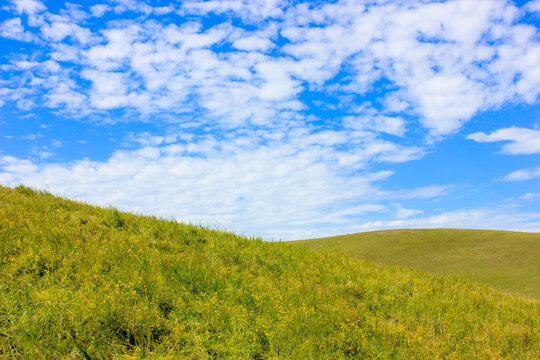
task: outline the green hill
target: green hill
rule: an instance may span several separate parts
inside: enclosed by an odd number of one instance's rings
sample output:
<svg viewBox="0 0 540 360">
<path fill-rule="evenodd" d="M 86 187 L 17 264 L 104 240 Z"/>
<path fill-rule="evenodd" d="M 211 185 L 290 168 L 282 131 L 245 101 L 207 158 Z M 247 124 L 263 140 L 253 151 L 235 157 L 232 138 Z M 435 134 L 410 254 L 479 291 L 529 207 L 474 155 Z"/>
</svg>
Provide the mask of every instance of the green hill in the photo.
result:
<svg viewBox="0 0 540 360">
<path fill-rule="evenodd" d="M 380 265 L 326 252 L 317 252 L 284 243 L 266 243 L 260 240 L 243 238 L 229 233 L 89 206 L 20 187 L 14 189 L 0 187 L 0 359 L 215 359 L 489 359 L 493 358 L 536 359 L 540 357 L 540 303 L 446 277 L 438 277 L 397 267 Z"/>
<path fill-rule="evenodd" d="M 402 266 L 439 275 L 449 275 L 471 280 L 480 284 L 489 285 L 502 290 L 540 299 L 540 233 L 526 233 L 502 231 L 453 229 L 408 229 L 406 230 L 389 230 L 368 232 L 293 242 L 317 250 L 324 249 L 342 253 L 365 260 L 381 263 Z"/>
</svg>

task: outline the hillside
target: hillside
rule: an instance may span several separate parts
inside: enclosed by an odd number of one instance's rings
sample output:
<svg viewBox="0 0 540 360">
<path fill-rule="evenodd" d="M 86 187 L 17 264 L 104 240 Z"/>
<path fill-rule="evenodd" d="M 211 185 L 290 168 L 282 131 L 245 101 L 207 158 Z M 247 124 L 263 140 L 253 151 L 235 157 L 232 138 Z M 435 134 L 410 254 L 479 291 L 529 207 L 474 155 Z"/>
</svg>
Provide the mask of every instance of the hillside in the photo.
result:
<svg viewBox="0 0 540 360">
<path fill-rule="evenodd" d="M 536 359 L 540 357 L 540 303 L 446 277 L 438 277 L 397 267 L 379 265 L 328 252 L 317 252 L 283 243 L 268 243 L 231 234 L 77 203 L 20 187 L 15 189 L 0 187 L 0 359 L 284 359 L 408 359 L 480 359 L 503 358 Z"/>
<path fill-rule="evenodd" d="M 448 275 L 460 277 L 481 284 L 492 286 L 501 290 L 540 299 L 540 233 L 526 233 L 502 231 L 453 229 L 409 229 L 405 230 L 391 230 L 367 232 L 317 239 L 297 241 L 292 243 L 303 245 L 315 250 L 325 249 L 342 253 L 361 259 L 385 264 L 398 265 L 439 275 Z"/>
</svg>

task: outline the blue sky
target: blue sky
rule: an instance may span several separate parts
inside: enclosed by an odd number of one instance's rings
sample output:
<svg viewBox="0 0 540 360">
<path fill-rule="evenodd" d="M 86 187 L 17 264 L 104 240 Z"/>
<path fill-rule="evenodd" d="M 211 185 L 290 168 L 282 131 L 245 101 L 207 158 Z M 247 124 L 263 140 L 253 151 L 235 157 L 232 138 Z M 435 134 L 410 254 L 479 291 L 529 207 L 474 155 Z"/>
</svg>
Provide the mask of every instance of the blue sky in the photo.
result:
<svg viewBox="0 0 540 360">
<path fill-rule="evenodd" d="M 287 240 L 391 228 L 452 227 L 540 231 L 540 1 L 312 1 L 251 1 L 233 0 L 185 1 L 177 3 L 124 0 L 98 2 L 9 0 L 0 9 L 0 184 L 11 186 L 22 184 L 86 202 L 226 229 L 271 240 Z"/>
</svg>

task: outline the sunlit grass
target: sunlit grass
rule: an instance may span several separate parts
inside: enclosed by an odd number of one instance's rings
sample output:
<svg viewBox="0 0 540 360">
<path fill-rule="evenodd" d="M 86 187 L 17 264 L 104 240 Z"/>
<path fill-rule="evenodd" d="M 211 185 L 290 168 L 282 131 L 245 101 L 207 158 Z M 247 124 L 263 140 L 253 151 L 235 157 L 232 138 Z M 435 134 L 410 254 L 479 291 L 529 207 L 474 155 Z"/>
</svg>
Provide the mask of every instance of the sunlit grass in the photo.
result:
<svg viewBox="0 0 540 360">
<path fill-rule="evenodd" d="M 458 229 L 407 229 L 405 230 L 390 230 L 367 232 L 317 239 L 297 241 L 292 243 L 315 249 L 330 250 L 365 260 L 386 264 L 402 266 L 439 275 L 450 275 L 470 280 L 482 285 L 488 285 L 498 289 L 528 297 L 540 299 L 540 233 L 528 233 L 504 231 Z"/>
<path fill-rule="evenodd" d="M 326 252 L 316 252 L 282 243 L 266 243 L 257 239 L 246 239 L 227 232 L 212 230 L 80 204 L 20 187 L 16 189 L 0 188 L 0 357 L 18 359 L 305 359 L 390 358 L 443 359 L 540 358 L 540 307 L 537 301 L 519 298 L 450 278 L 437 277 L 396 267 L 378 265 Z"/>
</svg>

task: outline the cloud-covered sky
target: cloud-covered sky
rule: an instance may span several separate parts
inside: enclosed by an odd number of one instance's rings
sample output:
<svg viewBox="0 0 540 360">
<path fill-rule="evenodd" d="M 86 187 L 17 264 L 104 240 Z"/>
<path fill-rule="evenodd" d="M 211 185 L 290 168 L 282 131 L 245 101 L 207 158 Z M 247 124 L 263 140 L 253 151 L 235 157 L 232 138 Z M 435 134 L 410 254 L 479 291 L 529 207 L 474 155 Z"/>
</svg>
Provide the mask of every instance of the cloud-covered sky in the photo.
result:
<svg viewBox="0 0 540 360">
<path fill-rule="evenodd" d="M 277 241 L 400 227 L 456 227 L 540 231 L 540 0 L 526 1 L 483 0 L 421 1 L 382 0 L 348 1 L 222 0 L 178 2 L 121 0 L 99 2 L 8 0 L 0 8 L 0 184 L 11 186 L 23 184 L 74 199 L 210 226 Z"/>
</svg>

